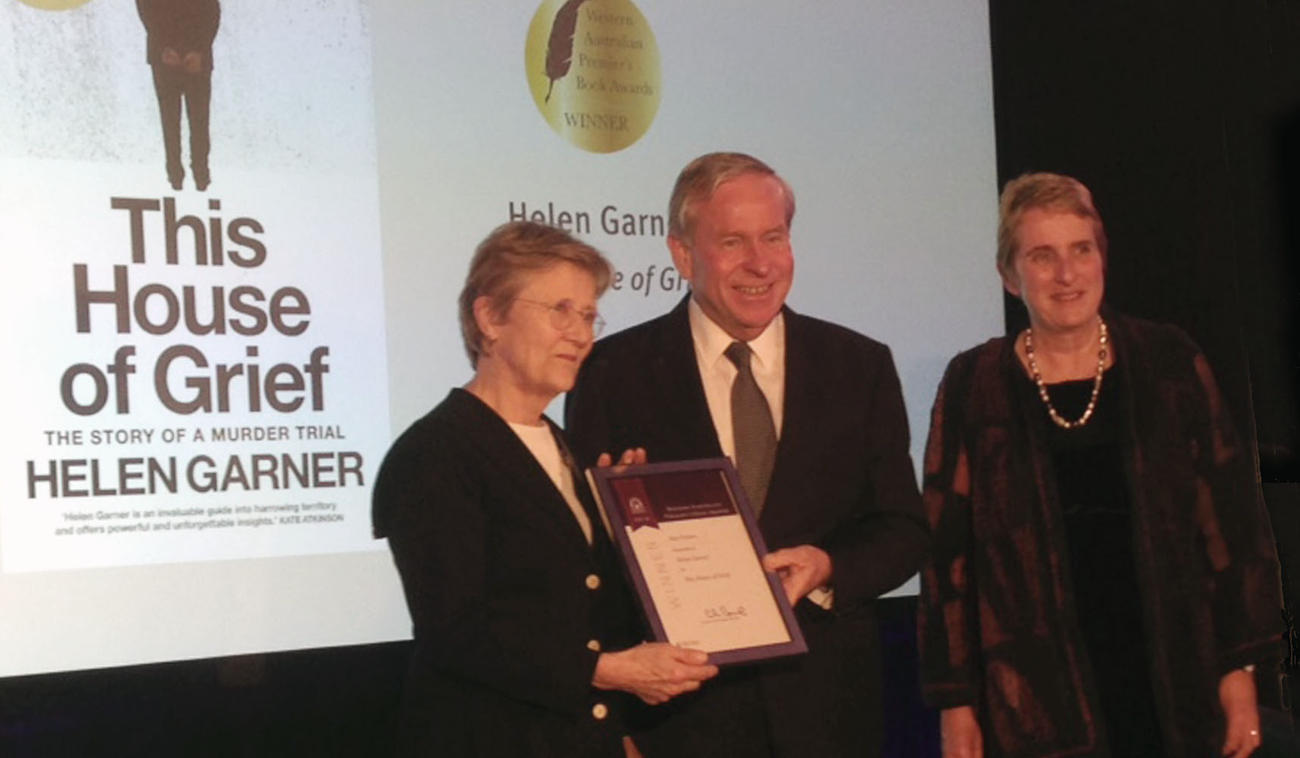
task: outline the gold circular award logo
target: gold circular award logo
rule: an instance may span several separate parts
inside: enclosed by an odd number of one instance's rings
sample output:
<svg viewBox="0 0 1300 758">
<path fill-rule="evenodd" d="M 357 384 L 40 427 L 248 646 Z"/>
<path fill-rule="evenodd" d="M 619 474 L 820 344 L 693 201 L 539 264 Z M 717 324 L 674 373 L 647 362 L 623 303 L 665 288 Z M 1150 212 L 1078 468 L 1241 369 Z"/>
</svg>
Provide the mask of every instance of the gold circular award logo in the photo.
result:
<svg viewBox="0 0 1300 758">
<path fill-rule="evenodd" d="M 653 33 L 644 17 L 632 0 L 544 0 L 533 18 L 528 31 L 525 52 L 525 67 L 531 94 L 542 116 L 559 135 L 583 150 L 599 153 L 615 152 L 633 144 L 646 133 L 658 110 L 661 88 L 659 55 Z"/>
<path fill-rule="evenodd" d="M 73 9 L 82 6 L 91 0 L 19 0 L 27 5 L 38 9 L 60 11 Z"/>
</svg>

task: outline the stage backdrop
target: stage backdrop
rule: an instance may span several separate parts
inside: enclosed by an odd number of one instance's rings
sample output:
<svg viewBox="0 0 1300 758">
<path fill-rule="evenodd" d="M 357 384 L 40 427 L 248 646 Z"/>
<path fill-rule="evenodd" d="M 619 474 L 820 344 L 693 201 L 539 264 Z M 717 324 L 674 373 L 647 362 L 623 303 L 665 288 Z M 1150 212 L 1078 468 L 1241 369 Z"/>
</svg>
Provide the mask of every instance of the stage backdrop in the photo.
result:
<svg viewBox="0 0 1300 758">
<path fill-rule="evenodd" d="M 0 401 L 0 675 L 391 640 L 409 636 L 409 619 L 385 544 L 370 538 L 367 496 L 388 441 L 470 375 L 457 328 L 455 301 L 473 247 L 493 226 L 515 218 L 539 219 L 573 231 L 607 253 L 619 271 L 600 307 L 612 331 L 664 312 L 687 292 L 665 249 L 666 202 L 676 171 L 697 154 L 719 149 L 749 151 L 777 167 L 796 190 L 794 309 L 851 326 L 891 345 L 903 380 L 917 463 L 936 382 L 951 354 L 1001 330 L 1001 305 L 993 265 L 996 194 L 986 9 L 976 2 L 829 2 L 806 8 L 754 0 L 482 2 L 171 0 L 160 21 L 153 2 L 0 0 L 0 242 L 10 264 L 0 284 L 6 364 Z M 169 160 L 164 122 L 178 129 Z"/>
</svg>

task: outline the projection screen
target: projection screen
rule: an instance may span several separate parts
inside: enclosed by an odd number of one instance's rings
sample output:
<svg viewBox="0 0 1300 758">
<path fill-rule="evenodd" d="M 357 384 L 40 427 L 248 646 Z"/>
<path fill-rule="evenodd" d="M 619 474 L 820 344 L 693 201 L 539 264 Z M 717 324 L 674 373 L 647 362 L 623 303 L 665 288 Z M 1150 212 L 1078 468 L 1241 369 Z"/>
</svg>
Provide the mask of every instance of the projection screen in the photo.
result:
<svg viewBox="0 0 1300 758">
<path fill-rule="evenodd" d="M 1001 300 L 993 264 L 996 191 L 987 9 L 982 3 L 839 1 L 803 6 L 756 0 L 546 0 L 540 3 L 324 0 L 172 2 L 191 8 L 181 21 L 157 18 L 146 0 L 2 0 L 0 18 L 0 244 L 9 262 L 0 286 L 5 361 L 0 463 L 0 676 L 394 640 L 409 636 L 409 618 L 386 546 L 369 535 L 369 488 L 388 443 L 468 375 L 454 304 L 473 247 L 492 227 L 514 218 L 535 218 L 569 229 L 607 253 L 619 274 L 600 305 L 610 332 L 662 313 L 687 293 L 665 247 L 666 201 L 677 170 L 704 151 L 739 150 L 762 157 L 796 190 L 794 309 L 860 330 L 891 345 L 903 381 L 917 463 L 938 378 L 951 355 L 1001 330 Z"/>
</svg>

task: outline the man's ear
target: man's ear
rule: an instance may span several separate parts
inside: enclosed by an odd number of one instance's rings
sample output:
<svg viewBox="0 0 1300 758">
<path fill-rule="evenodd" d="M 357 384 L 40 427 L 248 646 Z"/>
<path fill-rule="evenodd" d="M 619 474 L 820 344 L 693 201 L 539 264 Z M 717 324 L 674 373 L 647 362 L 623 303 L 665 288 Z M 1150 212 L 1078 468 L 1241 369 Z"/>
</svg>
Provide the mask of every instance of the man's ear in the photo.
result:
<svg viewBox="0 0 1300 758">
<path fill-rule="evenodd" d="M 667 242 L 673 262 L 677 269 L 681 277 L 689 282 L 692 278 L 692 261 L 689 247 L 680 238 L 671 235 L 667 238 Z"/>
</svg>

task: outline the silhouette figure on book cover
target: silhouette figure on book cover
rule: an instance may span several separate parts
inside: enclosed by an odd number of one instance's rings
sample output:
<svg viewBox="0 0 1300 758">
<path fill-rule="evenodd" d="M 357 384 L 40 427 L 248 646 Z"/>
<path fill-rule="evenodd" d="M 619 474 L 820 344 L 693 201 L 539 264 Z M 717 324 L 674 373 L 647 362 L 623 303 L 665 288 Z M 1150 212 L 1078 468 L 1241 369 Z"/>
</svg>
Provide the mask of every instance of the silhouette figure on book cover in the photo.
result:
<svg viewBox="0 0 1300 758">
<path fill-rule="evenodd" d="M 208 159 L 210 146 L 209 131 L 209 109 L 211 89 L 212 47 L 219 25 L 220 9 L 218 0 L 136 0 L 137 8 L 147 34 L 147 61 L 150 65 L 159 108 L 166 159 L 167 178 L 173 189 L 181 190 L 185 174 L 181 159 L 181 114 L 183 101 L 188 123 L 190 143 L 190 165 L 196 189 L 206 190 L 210 182 Z"/>
</svg>

